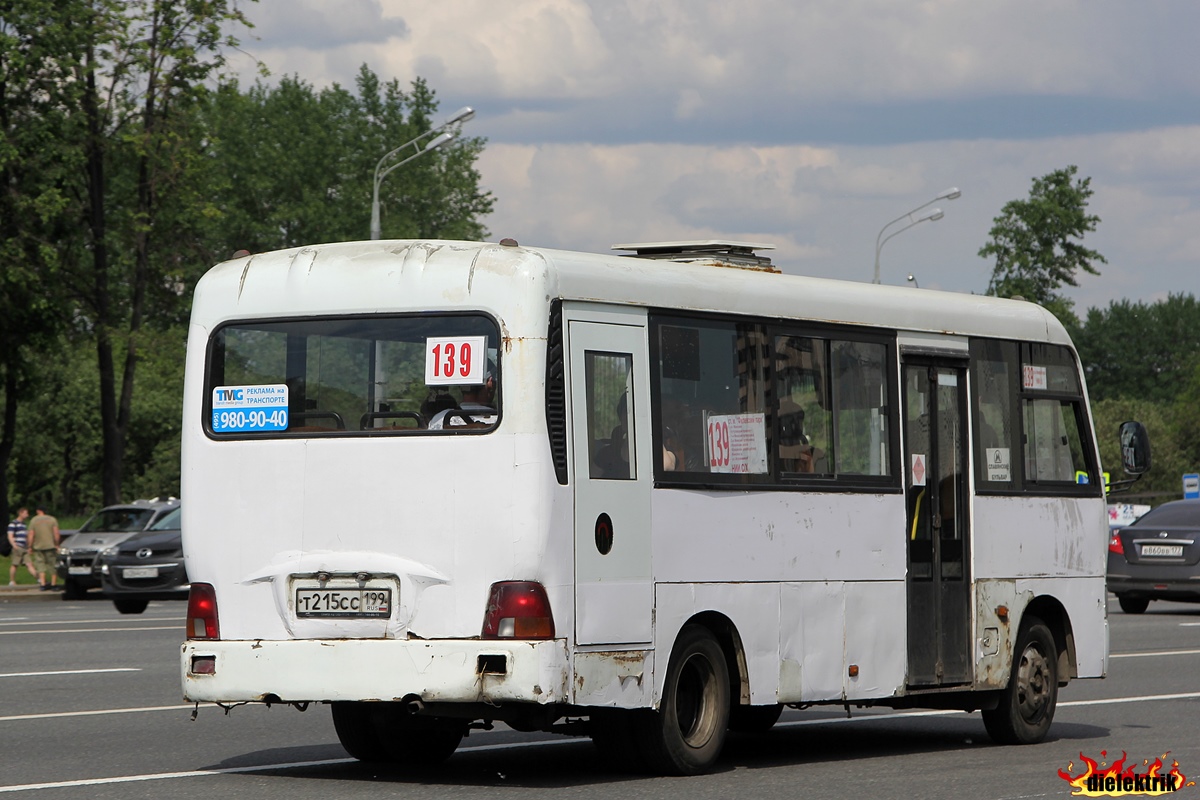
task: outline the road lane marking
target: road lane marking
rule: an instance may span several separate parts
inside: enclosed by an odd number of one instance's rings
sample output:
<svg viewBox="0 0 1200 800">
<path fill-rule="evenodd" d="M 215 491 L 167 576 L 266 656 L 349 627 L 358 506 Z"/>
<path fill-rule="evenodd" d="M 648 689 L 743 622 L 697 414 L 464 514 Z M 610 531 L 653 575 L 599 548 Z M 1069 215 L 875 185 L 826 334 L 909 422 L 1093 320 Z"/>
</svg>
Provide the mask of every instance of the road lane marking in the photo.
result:
<svg viewBox="0 0 1200 800">
<path fill-rule="evenodd" d="M 184 633 L 182 626 L 176 625 L 166 626 L 128 627 L 106 628 L 60 629 L 44 630 L 34 630 L 0 631 L 0 636 L 7 635 L 61 634 L 109 632 L 145 631 L 166 630 L 172 630 Z"/>
<path fill-rule="evenodd" d="M 1189 655 L 1200 654 L 1200 649 L 1190 649 L 1188 650 L 1173 650 L 1165 651 L 1137 652 L 1110 654 L 1110 658 L 1130 658 L 1160 656 Z"/>
<path fill-rule="evenodd" d="M 55 675 L 86 674 L 129 672 L 141 671 L 141 668 L 99 668 L 97 669 L 86 669 L 32 672 L 12 673 L 0 673 L 0 678 L 14 677 L 50 676 Z"/>
<path fill-rule="evenodd" d="M 26 720 L 59 718 L 145 712 L 191 710 L 195 706 L 192 704 L 146 707 L 101 709 L 86 711 L 55 712 L 34 714 L 14 715 L 0 717 L 0 722 Z"/>
<path fill-rule="evenodd" d="M 25 621 L 30 618 L 18 618 L 14 620 L 0 620 L 0 627 L 9 625 L 18 626 L 53 625 L 61 625 L 67 623 L 75 625 L 97 623 L 113 623 L 113 618 L 70 620 L 55 619 L 51 620 Z M 178 621 L 182 622 L 187 618 L 183 616 L 158 616 L 146 615 L 135 621 L 159 622 L 164 621 Z M 136 620 L 126 620 L 131 622 Z"/>
<path fill-rule="evenodd" d="M 237 767 L 150 774 L 109 778 L 91 779 L 7 786 L 0 786 L 0 793 L 6 793 L 44 789 L 107 785 L 125 783 L 183 778 L 210 776 L 277 769 L 302 768 L 349 763 L 355 759 L 330 759 L 310 762 L 295 762 L 275 765 L 270 767 Z"/>
<path fill-rule="evenodd" d="M 0 794 L 44 789 L 92 786 L 256 772 L 262 772 L 356 763 L 354 758 L 345 758 L 297 762 L 290 762 L 238 767 L 147 774 L 31 784 L 0 786 Z M 945 716 L 965 713 L 958 710 L 929 710 L 912 712 L 870 714 L 857 717 L 841 717 L 813 720 L 803 720 L 779 723 L 774 727 L 785 728 L 869 721 L 880 721 L 932 716 Z M 1060 702 L 1059 707 L 1071 707 L 1200 698 L 1200 692 L 1181 693 Z M 460 753 L 480 752 L 566 744 L 581 744 L 583 739 L 573 738 L 462 747 Z M 115 709 L 110 711 L 76 712 L 80 714 L 95 714 L 192 708 L 188 706 L 153 707 L 142 709 Z M 75 714 L 52 714 L 21 717 L 0 717 L 0 722 L 13 719 L 41 718 L 51 716 L 70 716 Z"/>
</svg>

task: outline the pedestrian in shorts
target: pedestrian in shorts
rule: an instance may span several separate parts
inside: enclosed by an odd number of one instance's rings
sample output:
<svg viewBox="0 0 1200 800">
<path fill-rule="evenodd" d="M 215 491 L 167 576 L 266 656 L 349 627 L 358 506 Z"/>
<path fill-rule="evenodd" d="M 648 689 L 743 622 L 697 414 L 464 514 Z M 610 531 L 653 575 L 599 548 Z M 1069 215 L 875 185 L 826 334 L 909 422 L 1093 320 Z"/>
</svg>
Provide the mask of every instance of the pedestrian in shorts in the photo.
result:
<svg viewBox="0 0 1200 800">
<path fill-rule="evenodd" d="M 60 530 L 56 518 L 45 513 L 44 507 L 38 504 L 35 515 L 28 525 L 28 545 L 32 556 L 31 561 L 33 568 L 37 572 L 38 581 L 43 591 L 57 588 L 57 575 L 55 569 L 56 554 L 61 542 Z"/>
<path fill-rule="evenodd" d="M 27 568 L 31 575 L 36 578 L 36 574 L 29 560 L 29 553 L 27 537 L 27 529 L 25 522 L 29 516 L 28 508 L 23 506 L 18 508 L 16 518 L 7 526 L 7 536 L 11 549 L 10 581 L 8 586 L 16 586 L 15 578 L 19 567 L 23 565 Z"/>
</svg>

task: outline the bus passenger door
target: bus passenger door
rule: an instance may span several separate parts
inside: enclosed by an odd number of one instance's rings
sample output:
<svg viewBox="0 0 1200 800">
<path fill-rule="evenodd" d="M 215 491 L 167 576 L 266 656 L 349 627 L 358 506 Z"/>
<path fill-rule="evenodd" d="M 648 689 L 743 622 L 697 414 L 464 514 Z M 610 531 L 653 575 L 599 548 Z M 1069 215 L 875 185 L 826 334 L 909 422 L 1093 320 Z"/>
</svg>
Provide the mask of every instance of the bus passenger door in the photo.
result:
<svg viewBox="0 0 1200 800">
<path fill-rule="evenodd" d="M 653 585 L 651 572 L 650 501 L 653 467 L 650 461 L 649 387 L 645 314 L 594 313 L 605 322 L 568 319 L 569 374 L 573 448 L 576 608 L 576 643 L 581 644 L 645 644 L 652 640 Z"/>
<path fill-rule="evenodd" d="M 916 687 L 964 684 L 972 681 L 972 661 L 970 655 L 970 592 L 966 501 L 965 368 L 953 360 L 906 360 L 904 367 L 904 416 L 907 519 L 905 532 L 908 553 L 907 590 L 908 685 Z"/>
</svg>

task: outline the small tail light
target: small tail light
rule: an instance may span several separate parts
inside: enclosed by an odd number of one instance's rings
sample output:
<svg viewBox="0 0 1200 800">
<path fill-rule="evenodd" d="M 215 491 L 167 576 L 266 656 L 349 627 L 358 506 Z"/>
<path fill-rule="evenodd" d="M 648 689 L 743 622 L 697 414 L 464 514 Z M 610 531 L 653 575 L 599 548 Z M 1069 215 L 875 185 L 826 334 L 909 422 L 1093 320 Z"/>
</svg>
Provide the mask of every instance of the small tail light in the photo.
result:
<svg viewBox="0 0 1200 800">
<path fill-rule="evenodd" d="M 554 639 L 554 625 L 550 605 L 544 588 L 540 583 L 529 581 L 504 581 L 491 585 L 481 636 L 486 639 Z"/>
<path fill-rule="evenodd" d="M 1124 548 L 1118 531 L 1113 531 L 1109 543 L 1108 548 L 1109 552 L 1124 556 Z"/>
<path fill-rule="evenodd" d="M 220 638 L 215 590 L 212 585 L 203 583 L 191 583 L 190 588 L 186 622 L 188 639 L 209 639 L 214 640 Z"/>
</svg>

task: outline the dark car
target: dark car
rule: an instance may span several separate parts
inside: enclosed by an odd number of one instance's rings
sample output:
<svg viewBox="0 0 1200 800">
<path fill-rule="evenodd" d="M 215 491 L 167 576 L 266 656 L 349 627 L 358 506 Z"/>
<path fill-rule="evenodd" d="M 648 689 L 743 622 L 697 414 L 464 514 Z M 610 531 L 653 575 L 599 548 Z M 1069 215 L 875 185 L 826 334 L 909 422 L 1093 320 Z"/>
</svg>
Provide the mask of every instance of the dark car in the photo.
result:
<svg viewBox="0 0 1200 800">
<path fill-rule="evenodd" d="M 1155 599 L 1194 602 L 1200 602 L 1200 500 L 1182 500 L 1164 504 L 1146 513 L 1130 525 L 1114 529 L 1110 538 L 1107 573 L 1107 588 L 1117 596 L 1121 608 L 1125 613 L 1137 614 L 1145 611 L 1150 601 Z"/>
<path fill-rule="evenodd" d="M 101 552 L 99 559 L 100 571 L 104 596 L 113 600 L 116 609 L 123 614 L 136 614 L 144 611 L 151 600 L 164 599 L 187 600 L 189 585 L 184 562 L 181 533 L 181 508 L 177 507 L 145 531 L 137 533 L 120 543 Z"/>
<path fill-rule="evenodd" d="M 89 588 L 97 588 L 101 585 L 98 558 L 100 552 L 149 527 L 179 507 L 179 499 L 171 497 L 142 500 L 105 507 L 92 516 L 75 533 L 65 532 L 57 557 L 56 572 L 64 582 L 64 599 L 78 599 L 83 597 Z"/>
</svg>

